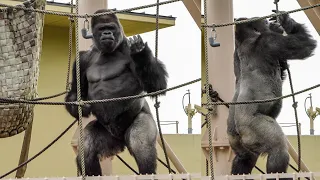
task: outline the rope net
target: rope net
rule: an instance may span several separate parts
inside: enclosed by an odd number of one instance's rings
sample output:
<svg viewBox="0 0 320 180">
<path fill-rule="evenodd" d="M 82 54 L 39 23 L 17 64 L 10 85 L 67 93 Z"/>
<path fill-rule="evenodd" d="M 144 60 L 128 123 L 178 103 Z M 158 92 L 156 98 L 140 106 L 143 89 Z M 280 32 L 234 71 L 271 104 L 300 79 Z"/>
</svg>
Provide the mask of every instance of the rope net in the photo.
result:
<svg viewBox="0 0 320 180">
<path fill-rule="evenodd" d="M 85 172 L 83 149 L 83 133 L 81 117 L 82 118 L 81 106 L 85 104 L 102 103 L 132 99 L 141 98 L 149 96 L 154 96 L 164 92 L 170 91 L 202 80 L 201 78 L 166 89 L 150 93 L 139 95 L 116 98 L 97 100 L 82 101 L 81 98 L 79 62 L 79 36 L 76 32 L 76 63 L 77 85 L 78 100 L 74 102 L 45 102 L 41 101 L 65 94 L 68 90 L 69 80 L 70 62 L 72 49 L 69 49 L 69 56 L 68 71 L 66 87 L 66 91 L 52 96 L 35 99 L 36 95 L 36 89 L 31 94 L 29 91 L 29 96 L 20 96 L 17 98 L 13 98 L 9 96 L 1 96 L 0 101 L 5 107 L 9 107 L 8 103 L 13 105 L 17 104 L 33 107 L 34 104 L 44 105 L 60 105 L 71 104 L 78 105 L 80 133 L 80 147 L 82 179 L 86 179 Z M 28 6 L 12 6 L 0 3 L 0 7 L 12 8 L 16 12 L 20 12 L 35 14 L 40 17 L 38 20 L 42 22 L 36 32 L 41 32 L 43 24 L 43 15 L 46 14 L 50 14 L 62 16 L 68 16 L 70 21 L 70 29 L 74 21 L 77 32 L 79 18 L 86 18 L 131 11 L 157 6 L 156 19 L 156 44 L 155 55 L 157 58 L 158 50 L 159 6 L 162 5 L 177 2 L 182 0 L 170 0 L 162 2 L 157 1 L 157 3 L 121 10 L 112 10 L 107 12 L 95 14 L 79 14 L 79 1 L 77 0 L 75 6 L 76 12 L 66 13 L 44 10 L 44 7 L 36 8 Z M 261 103 L 275 101 L 296 95 L 310 90 L 319 87 L 320 84 L 314 86 L 295 93 L 271 99 L 258 100 L 243 102 L 212 102 L 209 96 L 208 75 L 208 56 L 207 43 L 205 43 L 206 89 L 207 101 L 206 105 L 209 112 L 206 116 L 207 120 L 213 112 L 213 106 L 220 105 L 234 105 L 238 104 Z M 215 28 L 251 22 L 266 18 L 279 16 L 283 14 L 287 14 L 314 8 L 320 6 L 320 3 L 315 5 L 293 10 L 291 11 L 283 12 L 257 18 L 248 19 L 248 20 L 219 24 L 207 25 L 207 1 L 204 0 L 205 10 L 205 22 L 202 26 L 204 29 L 205 39 L 207 39 L 207 28 Z M 207 126 L 209 130 L 209 146 L 211 179 L 214 179 L 212 149 L 212 141 L 211 124 L 209 120 Z M 41 44 L 37 43 L 38 52 L 36 55 L 38 63 L 39 59 L 39 55 Z M 38 73 L 38 65 L 37 62 L 34 71 L 36 78 Z M 34 84 L 30 83 L 34 90 L 37 85 L 37 77 Z M 171 174 L 171 169 L 168 160 L 166 158 L 169 171 Z M 72 28 L 68 34 L 72 37 Z M 40 36 L 38 36 L 37 42 L 41 42 Z M 71 48 L 71 41 L 69 38 L 69 48 Z M 25 164 L 31 161 L 33 159 L 29 159 Z M 32 3 L 38 0 L 30 0 Z M 0 176 L 2 178 L 9 174 L 8 173 L 4 176 Z M 156 99 L 156 104 L 160 104 L 159 103 Z M 160 133 L 161 135 L 161 130 L 159 127 Z M 25 120 L 28 122 L 31 120 Z M 11 18 L 9 21 L 12 22 Z M 42 153 L 41 151 L 38 155 Z"/>
</svg>

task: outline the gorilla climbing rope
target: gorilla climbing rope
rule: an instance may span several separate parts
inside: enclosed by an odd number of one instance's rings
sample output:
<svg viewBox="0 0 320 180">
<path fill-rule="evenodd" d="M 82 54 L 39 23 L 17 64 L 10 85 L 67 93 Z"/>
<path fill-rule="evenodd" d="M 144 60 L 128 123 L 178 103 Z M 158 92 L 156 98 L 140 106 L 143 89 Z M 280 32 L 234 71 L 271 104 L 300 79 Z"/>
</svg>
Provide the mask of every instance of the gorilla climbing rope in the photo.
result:
<svg viewBox="0 0 320 180">
<path fill-rule="evenodd" d="M 220 98 L 218 92 L 214 91 L 211 84 L 209 84 L 210 90 L 209 88 L 210 93 L 209 91 L 210 97 L 212 99 L 216 99 L 222 102 L 226 102 L 224 100 Z M 255 165 L 255 169 L 259 171 L 260 173 L 265 174 L 265 172 L 259 168 L 259 167 Z M 297 169 L 294 166 L 289 163 L 289 165 L 291 168 L 297 172 L 301 171 Z M 206 173 L 207 177 L 209 173 L 208 170 L 208 160 L 206 160 Z M 201 128 L 203 128 L 206 124 L 207 126 L 207 122 L 208 122 L 206 118 L 204 119 L 206 120 L 202 123 Z M 224 105 L 228 108 L 230 107 L 226 104 Z M 201 113 L 205 118 L 206 115 Z M 214 93 L 210 92 L 212 91 L 216 92 Z M 309 180 L 309 178 L 305 178 L 308 180 Z M 214 95 L 214 97 L 211 96 Z M 217 101 L 212 101 L 215 102 Z M 205 91 L 204 92 L 205 94 Z"/>
</svg>

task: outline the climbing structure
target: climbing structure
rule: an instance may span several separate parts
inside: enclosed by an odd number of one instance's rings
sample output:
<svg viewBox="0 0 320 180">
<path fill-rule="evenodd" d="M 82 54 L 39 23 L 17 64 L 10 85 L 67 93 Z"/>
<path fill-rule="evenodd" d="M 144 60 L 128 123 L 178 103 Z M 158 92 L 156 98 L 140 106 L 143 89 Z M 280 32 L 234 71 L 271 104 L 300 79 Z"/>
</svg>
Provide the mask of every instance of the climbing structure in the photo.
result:
<svg viewBox="0 0 320 180">
<path fill-rule="evenodd" d="M 280 177 L 308 177 L 311 179 L 316 176 L 320 176 L 320 173 L 314 173 L 280 174 L 251 175 L 225 176 L 214 176 L 214 168 L 220 168 L 219 171 L 228 171 L 222 168 L 229 168 L 220 164 L 214 167 L 215 163 L 220 162 L 224 163 L 230 161 L 231 158 L 227 159 L 228 158 L 223 159 L 216 151 L 217 149 L 231 153 L 223 136 L 222 137 L 219 145 L 219 141 L 213 141 L 221 137 L 216 138 L 215 133 L 220 128 L 212 128 L 211 119 L 212 115 L 218 115 L 214 111 L 218 105 L 236 104 L 240 104 L 244 102 L 211 102 L 209 89 L 209 75 L 208 50 L 207 43 L 205 43 L 205 71 L 206 98 L 207 100 L 205 104 L 208 111 L 206 115 L 209 141 L 205 149 L 210 151 L 207 156 L 210 160 L 210 176 L 202 176 L 199 174 L 190 174 L 183 172 L 184 174 L 145 175 L 121 176 L 86 177 L 84 164 L 83 145 L 83 134 L 81 116 L 79 116 L 80 134 L 80 152 L 82 168 L 82 172 L 81 177 L 61 178 L 44 178 L 52 180 L 65 179 L 91 179 L 124 179 L 126 180 L 131 179 L 135 180 L 140 179 L 184 179 L 188 180 L 193 179 L 243 179 L 252 178 L 259 179 L 267 177 L 279 178 Z M 60 105 L 71 104 L 81 106 L 85 104 L 102 103 L 113 101 L 120 101 L 126 99 L 131 99 L 144 97 L 152 95 L 157 95 L 165 91 L 169 91 L 200 81 L 199 79 L 164 90 L 147 94 L 127 97 L 89 101 L 83 101 L 79 95 L 76 102 L 45 102 L 39 100 L 47 98 L 35 99 L 36 95 L 36 91 L 27 91 L 21 96 L 14 98 L 11 94 L 0 98 L 1 103 L 7 103 L 5 107 L 9 107 L 8 104 L 25 104 L 25 106 L 29 105 L 31 107 L 36 104 L 47 105 Z M 156 33 L 156 46 L 155 55 L 157 58 L 158 42 L 158 30 L 159 26 L 158 22 L 159 14 L 159 6 L 161 5 L 181 1 L 179 0 L 170 0 L 161 3 L 157 0 L 157 3 L 123 10 L 118 10 L 97 14 L 79 14 L 79 1 L 76 0 L 76 13 L 61 13 L 36 9 L 31 6 L 23 6 L 11 7 L 11 8 L 23 11 L 27 14 L 31 12 L 37 14 L 43 18 L 42 15 L 47 13 L 70 17 L 70 27 L 75 20 L 76 26 L 77 33 L 78 31 L 78 22 L 80 18 L 90 18 L 90 17 L 136 10 L 151 7 L 157 6 Z M 235 22 L 222 24 L 208 25 L 206 5 L 207 0 L 205 0 L 205 24 L 202 26 L 205 27 L 205 40 L 207 40 L 207 28 L 212 28 L 214 33 L 216 27 L 230 26 L 236 24 Z M 285 96 L 267 100 L 263 100 L 256 102 L 245 102 L 246 103 L 257 103 L 261 102 L 274 101 L 295 95 L 320 86 L 319 84 L 308 89 Z M 79 71 L 79 32 L 76 36 L 76 67 Z M 211 47 L 216 47 L 220 46 L 220 43 L 215 42 L 217 36 L 214 36 L 210 41 Z M 163 141 L 160 125 L 159 128 L 159 141 L 163 148 L 166 146 L 164 139 Z M 317 7 L 319 7 L 320 3 L 311 7 L 303 8 L 286 13 L 290 13 Z M 36 68 L 30 76 L 33 77 L 37 77 L 38 72 Z M 274 14 L 273 15 L 259 18 L 262 19 L 274 16 L 278 16 L 282 13 Z M 250 19 L 245 21 L 238 21 L 237 23 L 245 23 L 249 21 L 253 21 L 256 19 Z M 29 83 L 30 87 L 36 88 L 36 83 Z M 39 51 L 41 44 L 38 43 L 35 49 Z M 0 177 L 1 179 L 15 170 L 13 170 Z M 23 48 L 28 49 L 29 45 L 26 42 Z M 11 6 L 0 3 L 0 6 L 9 7 Z M 49 147 L 63 135 L 63 133 L 56 140 L 47 147 Z M 36 58 L 38 63 L 39 54 L 36 54 Z M 80 87 L 79 79 L 76 87 Z M 40 34 L 40 28 L 35 31 Z M 14 22 L 14 20 L 10 20 L 10 24 Z M 81 114 L 81 108 L 79 108 L 79 114 Z M 169 167 L 169 162 L 167 157 L 167 164 Z M 68 130 L 75 122 L 66 129 Z M 36 155 L 39 156 L 44 150 Z M 158 115 L 158 110 L 157 113 L 157 120 L 159 120 Z M 5 80 L 7 81 L 8 77 L 6 75 Z M 20 89 L 25 89 L 21 87 L 17 87 Z M 24 26 L 18 25 L 19 28 Z M 39 2 L 37 1 L 31 1 L 29 2 Z M 221 124 L 221 126 L 225 126 L 225 124 Z M 166 153 L 166 149 L 164 149 L 165 155 Z M 80 88 L 78 93 L 81 93 Z M 29 159 L 26 163 L 31 161 Z M 172 171 L 168 168 L 170 173 Z M 219 6 L 220 9 L 224 9 Z M 28 59 L 24 59 L 26 62 Z M 40 42 L 40 40 L 35 42 Z"/>
</svg>

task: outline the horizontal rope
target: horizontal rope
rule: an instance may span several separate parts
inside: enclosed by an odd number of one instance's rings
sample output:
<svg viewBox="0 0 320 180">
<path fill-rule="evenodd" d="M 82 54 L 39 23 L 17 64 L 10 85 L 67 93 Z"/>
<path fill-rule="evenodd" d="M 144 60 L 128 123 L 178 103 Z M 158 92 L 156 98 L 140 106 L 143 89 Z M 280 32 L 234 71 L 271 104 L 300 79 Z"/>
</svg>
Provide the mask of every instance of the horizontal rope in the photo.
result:
<svg viewBox="0 0 320 180">
<path fill-rule="evenodd" d="M 310 9 L 320 6 L 320 3 L 311 6 L 307 6 L 302 8 L 295 9 L 290 11 L 285 11 L 277 13 L 276 13 L 269 15 L 256 18 L 252 18 L 245 20 L 237 21 L 228 23 L 216 24 L 211 25 L 205 24 L 200 25 L 203 27 L 208 27 L 213 28 L 218 27 L 222 27 L 234 25 L 241 24 L 245 23 L 252 22 L 268 18 L 280 16 L 284 14 L 288 14 L 293 13 Z"/>
<path fill-rule="evenodd" d="M 141 98 L 149 96 L 153 96 L 161 94 L 165 92 L 171 91 L 188 85 L 201 81 L 201 78 L 198 79 L 169 88 L 157 91 L 150 93 L 139 95 L 130 96 L 115 98 L 106 99 L 98 100 L 92 100 L 79 102 L 75 101 L 69 102 L 42 102 L 30 100 L 19 100 L 7 98 L 0 98 L 0 103 L 22 103 L 29 104 L 48 105 L 64 105 L 71 104 L 76 105 L 87 104 L 100 103 L 117 101 L 133 99 Z"/>
<path fill-rule="evenodd" d="M 81 18 L 85 18 L 101 16 L 111 14 L 119 13 L 124 12 L 128 12 L 152 7 L 157 6 L 158 3 L 154 3 L 152 4 L 135 7 L 121 10 L 111 10 L 108 12 L 99 13 L 95 14 L 85 14 L 83 15 L 71 13 L 66 13 L 53 11 L 36 9 L 19 6 L 8 5 L 6 4 L 0 3 L 0 7 L 10 7 L 8 8 L 18 9 L 26 11 L 30 11 L 39 13 L 56 15 L 61 16 L 76 17 Z M 177 2 L 182 0 L 167 0 L 169 1 L 160 2 L 159 5 L 163 5 L 172 3 Z M 0 10 L 1 12 L 1 8 Z"/>
<path fill-rule="evenodd" d="M 320 87 L 320 84 L 316 84 L 318 85 L 313 86 L 297 92 L 287 95 L 274 98 L 262 100 L 243 101 L 233 102 L 217 102 L 205 103 L 202 105 L 224 105 L 228 104 L 229 105 L 246 104 L 263 103 L 275 101 L 290 97 L 296 95 L 309 91 L 316 88 Z"/>
</svg>

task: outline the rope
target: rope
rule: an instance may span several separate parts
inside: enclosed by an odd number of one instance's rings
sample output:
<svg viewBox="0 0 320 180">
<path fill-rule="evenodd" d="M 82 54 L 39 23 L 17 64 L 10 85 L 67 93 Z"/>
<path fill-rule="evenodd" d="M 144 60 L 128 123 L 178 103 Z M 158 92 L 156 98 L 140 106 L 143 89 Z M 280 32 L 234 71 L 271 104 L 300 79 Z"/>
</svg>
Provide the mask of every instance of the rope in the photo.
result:
<svg viewBox="0 0 320 180">
<path fill-rule="evenodd" d="M 123 163 L 133 172 L 137 175 L 139 175 L 139 173 L 135 170 L 124 160 L 118 155 L 116 155 L 119 160 Z"/>
<path fill-rule="evenodd" d="M 164 138 L 163 137 L 160 123 L 159 112 L 160 102 L 158 100 L 158 96 L 156 96 L 155 101 L 156 101 L 154 105 L 155 106 L 157 122 L 160 136 L 161 141 L 164 153 L 168 168 L 169 174 L 171 174 L 171 171 L 170 164 L 166 149 L 164 142 Z M 158 58 L 158 42 L 159 20 L 159 0 L 157 0 L 156 13 L 156 22 L 155 39 L 155 59 L 157 62 Z"/>
<path fill-rule="evenodd" d="M 1 3 L 0 2 L 0 7 L 9 7 L 14 9 L 18 9 L 26 11 L 36 12 L 38 13 L 55 15 L 62 16 L 74 17 L 81 18 L 87 18 L 101 16 L 118 13 L 124 12 L 128 12 L 143 9 L 153 7 L 159 5 L 163 5 L 172 3 L 177 2 L 182 0 L 169 0 L 167 1 L 161 2 L 152 4 L 135 7 L 121 10 L 117 10 L 113 11 L 100 13 L 94 14 L 85 14 L 81 15 L 77 13 L 75 14 L 69 13 L 65 13 L 53 11 L 36 9 L 22 7 L 18 6 L 14 6 Z M 76 7 L 78 7 L 77 4 Z"/>
<path fill-rule="evenodd" d="M 44 148 L 39 152 L 32 157 L 26 161 L 22 163 L 15 168 L 4 174 L 0 176 L 0 180 L 1 179 L 7 176 L 24 166 L 36 158 L 44 152 L 60 139 L 64 134 L 66 134 L 77 121 L 78 120 L 74 120 L 63 132 L 50 143 Z"/>
<path fill-rule="evenodd" d="M 98 100 L 82 101 L 83 104 L 104 103 L 107 102 L 111 102 L 125 100 L 141 98 L 149 96 L 153 96 L 177 89 L 194 83 L 202 80 L 201 79 L 201 78 L 190 81 L 173 87 L 157 91 L 150 93 L 139 95 L 130 96 L 115 98 L 106 99 Z M 76 101 L 66 102 L 41 102 L 29 100 L 20 100 L 8 98 L 0 98 L 0 102 L 11 103 L 25 103 L 30 104 L 49 105 L 65 105 L 67 104 L 76 105 L 80 104 Z"/>
<path fill-rule="evenodd" d="M 164 166 L 168 168 L 170 167 L 166 164 L 164 163 L 166 162 L 164 162 L 159 158 L 156 159 Z M 176 174 L 176 172 L 171 168 L 170 168 L 173 173 Z"/>
<path fill-rule="evenodd" d="M 72 44 L 73 28 L 74 18 L 70 17 L 69 18 L 69 43 L 68 60 L 67 76 L 66 81 L 66 91 L 69 91 L 71 87 L 70 86 L 70 81 L 69 83 L 70 77 L 70 69 L 71 65 L 72 51 L 73 47 L 72 49 Z M 70 5 L 71 3 L 71 13 L 73 13 L 73 0 L 71 0 Z"/>
<path fill-rule="evenodd" d="M 77 91 L 77 100 L 79 104 L 78 105 L 78 118 L 80 137 L 80 153 L 77 154 L 80 155 L 80 162 L 81 166 L 82 180 L 85 180 L 86 178 L 85 166 L 84 149 L 83 127 L 82 116 L 82 101 L 81 96 L 80 71 L 80 66 L 79 47 L 79 33 L 75 33 L 76 37 L 76 43 L 75 41 L 76 47 L 76 71 Z M 78 32 L 79 19 L 76 19 L 75 22 L 75 31 Z M 76 14 L 79 14 L 79 0 L 76 0 Z"/>
<path fill-rule="evenodd" d="M 290 11 L 284 11 L 280 13 L 276 13 L 265 16 L 260 17 L 256 18 L 252 18 L 245 20 L 238 21 L 227 23 L 217 24 L 209 25 L 206 23 L 201 26 L 204 27 L 211 28 L 216 27 L 223 27 L 227 26 L 240 24 L 252 22 L 265 19 L 268 18 L 276 17 L 281 15 L 294 13 L 297 12 L 306 10 L 314 8 L 320 6 L 320 3 L 311 6 L 307 6 L 302 8 L 295 9 Z"/>
<path fill-rule="evenodd" d="M 123 159 L 118 155 L 116 155 L 119 160 L 123 163 L 126 165 L 124 166 L 126 166 L 133 172 L 137 175 L 139 175 L 139 173 L 134 169 Z M 168 165 L 159 158 L 156 159 L 164 166 L 168 168 Z M 175 175 L 176 173 L 172 168 L 171 170 Z"/>
<path fill-rule="evenodd" d="M 209 156 L 210 170 L 211 180 L 214 180 L 214 176 L 213 159 L 212 155 L 213 151 L 212 140 L 212 136 L 211 121 L 210 116 L 212 112 L 210 106 L 207 109 L 209 110 L 207 114 L 206 113 L 207 125 L 209 141 Z M 208 51 L 207 42 L 203 44 L 205 44 L 205 72 L 206 80 L 205 78 L 206 83 L 205 83 L 207 103 L 209 103 L 211 100 L 209 94 L 209 79 L 208 70 L 209 72 L 208 65 Z M 204 0 L 204 21 L 206 25 L 207 23 L 207 0 Z M 204 29 L 204 39 L 207 39 L 207 29 L 208 28 Z"/>
<path fill-rule="evenodd" d="M 297 109 L 297 102 L 295 100 L 295 96 L 292 96 L 293 103 L 292 107 L 294 108 L 295 119 L 296 123 L 297 135 L 298 153 L 298 172 L 300 172 L 301 164 L 301 145 L 300 136 L 299 123 Z M 291 92 L 294 93 L 293 85 L 291 75 L 291 73 L 288 67 L 287 69 L 288 75 L 290 84 Z"/>
</svg>

